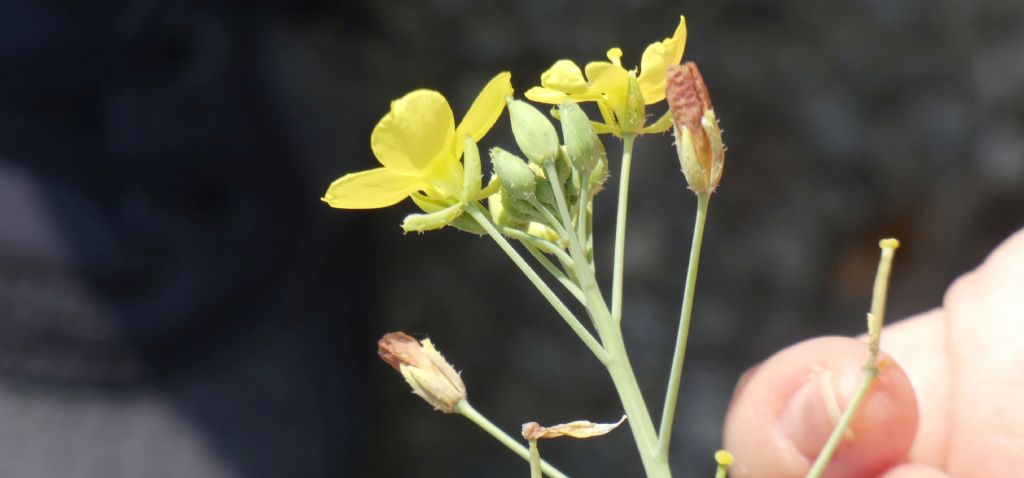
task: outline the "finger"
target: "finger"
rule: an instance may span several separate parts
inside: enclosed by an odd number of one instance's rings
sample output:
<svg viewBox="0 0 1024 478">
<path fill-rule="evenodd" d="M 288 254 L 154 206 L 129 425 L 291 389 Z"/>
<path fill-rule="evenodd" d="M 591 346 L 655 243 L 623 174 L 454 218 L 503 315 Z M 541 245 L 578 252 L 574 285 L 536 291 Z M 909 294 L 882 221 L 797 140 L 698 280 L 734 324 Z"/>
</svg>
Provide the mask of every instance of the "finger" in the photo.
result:
<svg viewBox="0 0 1024 478">
<path fill-rule="evenodd" d="M 730 470 L 734 477 L 784 478 L 805 476 L 860 381 L 867 348 L 863 342 L 843 337 L 826 337 L 806 341 L 785 349 L 761 364 L 741 389 L 737 390 L 726 419 L 725 445 L 737 458 Z M 917 425 L 917 408 L 910 382 L 899 366 L 883 354 L 880 372 L 851 425 L 851 435 L 843 440 L 825 474 L 829 477 L 853 477 L 874 476 L 903 461 L 912 442 Z"/>
<path fill-rule="evenodd" d="M 950 388 L 949 367 L 946 344 L 945 315 L 943 309 L 937 309 L 897 322 L 885 328 L 881 340 L 881 349 L 890 355 L 905 371 L 914 389 L 918 407 L 918 430 L 908 455 L 908 461 L 940 468 L 945 466 L 949 430 Z"/>
<path fill-rule="evenodd" d="M 1024 470 L 1024 409 L 1020 406 L 1024 398 L 1024 374 L 1020 371 L 1024 360 L 1024 347 L 1020 346 L 1024 338 L 1024 230 L 998 247 L 978 269 L 960 278 L 947 292 L 944 303 L 949 334 L 949 351 L 953 386 L 947 471 L 954 476 L 1004 476 L 1010 470 Z"/>
<path fill-rule="evenodd" d="M 901 465 L 886 472 L 879 478 L 949 478 L 950 475 L 930 466 L 919 464 L 908 464 Z"/>
</svg>

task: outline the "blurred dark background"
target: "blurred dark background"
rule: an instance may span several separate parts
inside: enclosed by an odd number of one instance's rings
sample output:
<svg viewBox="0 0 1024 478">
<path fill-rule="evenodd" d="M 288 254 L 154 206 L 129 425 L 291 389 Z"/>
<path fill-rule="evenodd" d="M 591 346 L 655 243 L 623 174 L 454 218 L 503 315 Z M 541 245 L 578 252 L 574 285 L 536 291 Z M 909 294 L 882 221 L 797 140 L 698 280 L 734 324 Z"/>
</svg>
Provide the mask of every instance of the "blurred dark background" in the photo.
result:
<svg viewBox="0 0 1024 478">
<path fill-rule="evenodd" d="M 708 476 L 732 386 L 741 371 L 791 342 L 817 335 L 861 332 L 881 236 L 902 239 L 889 313 L 896 318 L 939 306 L 946 286 L 1024 222 L 1024 4 L 1016 1 L 708 2 L 534 0 L 503 3 L 447 0 L 350 3 L 321 0 L 74 2 L 6 1 L 0 4 L 0 424 L 0 477 L 526 476 L 526 466 L 463 419 L 430 411 L 375 354 L 375 339 L 393 329 L 429 336 L 462 372 L 475 406 L 513 434 L 524 421 L 615 420 L 622 412 L 602 370 L 491 241 L 450 230 L 404 237 L 397 226 L 412 204 L 365 212 L 332 210 L 318 200 L 331 179 L 374 166 L 368 135 L 392 99 L 421 86 L 443 91 L 460 117 L 482 85 L 498 71 L 511 70 L 517 92 L 524 92 L 556 59 L 598 60 L 611 45 L 624 47 L 626 64 L 636 64 L 645 45 L 670 35 L 681 12 L 690 24 L 685 59 L 700 63 L 729 146 L 724 181 L 712 202 L 672 460 L 682 476 Z M 624 326 L 637 372 L 652 408 L 660 409 L 693 219 L 694 200 L 684 185 L 668 135 L 639 140 L 630 203 Z M 543 443 L 542 454 L 576 476 L 637 476 L 640 465 L 628 432 L 620 431 L 598 440 Z M 615 177 L 597 203 L 597 263 L 609 272 Z M 483 145 L 514 145 L 503 118 Z M 610 138 L 609 154 L 616 165 L 620 145 Z"/>
</svg>

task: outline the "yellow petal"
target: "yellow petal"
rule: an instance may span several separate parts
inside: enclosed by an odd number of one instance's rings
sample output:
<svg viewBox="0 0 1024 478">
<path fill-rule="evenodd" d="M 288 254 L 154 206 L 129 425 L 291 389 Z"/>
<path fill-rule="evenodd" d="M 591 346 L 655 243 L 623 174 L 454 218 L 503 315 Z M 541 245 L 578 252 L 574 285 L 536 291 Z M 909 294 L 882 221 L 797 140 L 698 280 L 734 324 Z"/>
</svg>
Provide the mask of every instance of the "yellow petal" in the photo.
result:
<svg viewBox="0 0 1024 478">
<path fill-rule="evenodd" d="M 608 62 L 591 62 L 586 65 L 586 74 L 591 83 L 591 91 L 600 93 L 616 115 L 622 115 L 626 105 L 629 86 L 629 73 L 623 68 Z"/>
<path fill-rule="evenodd" d="M 511 75 L 507 72 L 502 72 L 492 78 L 479 94 L 460 123 L 456 131 L 457 152 L 461 152 L 464 136 L 469 135 L 475 141 L 480 141 L 499 118 L 505 106 L 505 98 L 512 95 L 513 89 L 510 81 Z"/>
<path fill-rule="evenodd" d="M 617 47 L 613 47 L 606 52 L 607 57 L 611 62 L 617 66 L 621 66 L 621 57 L 624 55 L 621 49 Z"/>
<path fill-rule="evenodd" d="M 641 131 L 645 134 L 661 133 L 669 130 L 672 126 L 672 117 L 670 111 L 666 111 L 657 121 L 647 126 Z"/>
<path fill-rule="evenodd" d="M 332 207 L 346 209 L 374 209 L 394 205 L 415 191 L 419 188 L 420 181 L 417 177 L 400 175 L 393 172 L 386 168 L 377 168 L 369 170 L 346 175 L 332 183 L 322 199 Z"/>
<path fill-rule="evenodd" d="M 559 104 L 570 97 L 566 94 L 560 91 L 541 87 L 533 87 L 525 92 L 525 97 L 534 102 L 550 104 Z"/>
<path fill-rule="evenodd" d="M 668 65 L 679 63 L 683 55 L 687 34 L 685 18 L 681 16 L 679 23 L 672 37 L 650 45 L 646 48 L 642 57 L 640 74 L 638 81 L 646 104 L 652 104 L 664 99 L 666 69 Z"/>
<path fill-rule="evenodd" d="M 546 71 L 541 74 L 541 83 L 543 87 L 561 92 L 567 94 L 581 94 L 586 92 L 588 88 L 588 83 L 584 78 L 581 70 L 575 63 L 569 60 L 564 59 L 556 62 Z"/>
<path fill-rule="evenodd" d="M 440 93 L 430 90 L 416 90 L 393 102 L 391 106 L 391 111 L 378 122 L 371 135 L 371 148 L 381 164 L 399 174 L 414 175 L 423 173 L 439 158 L 448 159 L 454 149 L 455 130 L 453 114 L 447 101 Z"/>
<path fill-rule="evenodd" d="M 618 130 L 612 126 L 606 123 L 595 122 L 591 122 L 591 126 L 592 125 L 596 134 L 601 134 L 614 133 Z"/>
</svg>

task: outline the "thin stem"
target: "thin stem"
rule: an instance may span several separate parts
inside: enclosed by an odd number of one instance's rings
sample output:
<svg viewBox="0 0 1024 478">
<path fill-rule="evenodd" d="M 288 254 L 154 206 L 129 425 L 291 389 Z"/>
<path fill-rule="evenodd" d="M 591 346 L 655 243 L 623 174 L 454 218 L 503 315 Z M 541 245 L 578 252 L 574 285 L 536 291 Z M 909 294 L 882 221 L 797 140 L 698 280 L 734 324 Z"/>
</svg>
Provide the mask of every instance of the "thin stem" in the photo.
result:
<svg viewBox="0 0 1024 478">
<path fill-rule="evenodd" d="M 582 304 L 585 304 L 582 291 L 575 282 L 574 282 L 560 269 L 553 263 L 546 256 L 530 243 L 520 241 L 523 245 L 532 256 L 575 298 Z"/>
<path fill-rule="evenodd" d="M 573 231 L 571 224 L 567 225 L 563 224 L 547 207 L 542 204 L 535 198 L 532 198 L 527 201 L 549 224 L 564 240 L 568 241 L 570 232 Z"/>
<path fill-rule="evenodd" d="M 599 360 L 603 363 L 607 358 L 605 350 L 575 316 L 537 274 L 525 260 L 499 232 L 477 204 L 469 204 L 465 210 L 479 223 L 498 245 L 521 270 L 569 326 Z"/>
<path fill-rule="evenodd" d="M 612 327 L 605 327 L 602 336 L 609 358 L 605 364 L 624 409 L 648 478 L 667 478 L 671 476 L 667 461 L 659 461 L 656 456 L 658 439 L 652 420 L 630 363 L 620 329 L 611 323 Z M 609 324 L 611 320 L 609 312 L 602 300 L 600 309 L 595 309 L 600 318 L 595 318 L 595 323 Z M 586 293 L 593 289 L 585 289 Z"/>
<path fill-rule="evenodd" d="M 590 195 L 590 185 L 589 180 L 581 180 L 580 191 L 576 222 L 576 232 L 577 236 L 589 265 L 591 255 L 588 252 L 589 232 L 587 229 L 587 211 L 591 200 Z"/>
<path fill-rule="evenodd" d="M 561 217 L 561 223 L 564 228 L 560 232 L 569 244 L 570 254 L 577 264 L 578 270 L 587 263 L 586 258 L 575 232 L 567 205 L 563 188 L 558 179 L 556 168 L 554 162 L 549 162 L 545 164 L 546 174 L 553 190 L 558 211 Z M 577 272 L 577 277 L 582 277 L 583 273 L 582 269 Z M 548 218 L 555 223 L 559 222 L 554 218 Z"/>
<path fill-rule="evenodd" d="M 507 227 L 497 226 L 501 234 L 511 237 L 524 243 L 529 243 L 540 250 L 546 252 L 555 256 L 564 267 L 572 267 L 573 261 L 563 249 L 551 242 L 532 235 L 526 232 L 520 230 Z"/>
<path fill-rule="evenodd" d="M 529 458 L 531 474 L 531 478 L 542 478 L 542 464 L 536 439 L 531 439 L 529 442 Z"/>
<path fill-rule="evenodd" d="M 585 245 L 585 249 L 591 272 L 594 273 L 596 268 L 594 259 L 593 236 L 593 212 L 594 204 L 591 197 L 588 201 L 589 208 L 588 206 L 586 213 L 586 233 L 587 241 Z"/>
<path fill-rule="evenodd" d="M 530 461 L 530 451 L 523 445 L 496 426 L 472 407 L 467 400 L 463 400 L 455 406 L 454 411 L 462 415 L 471 421 L 525 460 Z M 545 461 L 541 461 L 540 466 L 544 474 L 553 478 L 568 478 L 566 475 Z"/>
<path fill-rule="evenodd" d="M 863 368 L 862 379 L 854 395 L 808 473 L 807 478 L 819 478 L 825 470 L 854 417 L 861 403 L 866 396 L 874 380 L 878 374 L 877 355 L 881 332 L 881 327 L 884 322 L 885 305 L 894 254 L 899 244 L 895 239 L 883 239 L 879 244 L 882 250 L 873 290 L 872 298 L 871 311 L 868 315 L 869 343 L 869 355 Z"/>
<path fill-rule="evenodd" d="M 623 273 L 626 223 L 629 183 L 634 136 L 626 133 L 623 137 L 623 150 L 616 219 L 616 230 L 614 246 L 612 300 L 612 308 L 611 313 L 613 322 L 618 323 L 622 320 Z"/>
<path fill-rule="evenodd" d="M 675 346 L 659 429 L 659 440 L 658 455 L 659 459 L 667 460 L 678 396 L 687 346 L 697 276 L 710 195 L 709 191 L 697 195 L 697 209 L 691 246 L 688 269 L 684 289 L 684 294 Z"/>
</svg>

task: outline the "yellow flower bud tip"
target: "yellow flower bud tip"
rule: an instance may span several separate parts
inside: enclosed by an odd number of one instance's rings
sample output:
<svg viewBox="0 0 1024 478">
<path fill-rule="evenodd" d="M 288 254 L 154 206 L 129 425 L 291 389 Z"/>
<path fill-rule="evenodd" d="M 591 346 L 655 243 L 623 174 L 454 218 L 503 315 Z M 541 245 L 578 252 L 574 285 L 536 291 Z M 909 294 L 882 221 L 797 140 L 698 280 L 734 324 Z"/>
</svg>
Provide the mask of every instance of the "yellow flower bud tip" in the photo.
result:
<svg viewBox="0 0 1024 478">
<path fill-rule="evenodd" d="M 725 467 L 730 466 L 734 463 L 734 458 L 732 454 L 726 450 L 718 450 L 714 455 L 714 457 L 719 466 L 723 466 Z"/>
<path fill-rule="evenodd" d="M 898 239 L 892 238 L 887 238 L 879 241 L 879 247 L 883 249 L 897 249 L 900 247 L 900 243 Z"/>
<path fill-rule="evenodd" d="M 452 413 L 456 405 L 466 398 L 466 389 L 459 375 L 435 348 L 428 338 L 420 342 L 403 332 L 393 332 L 385 335 L 378 341 L 378 353 L 383 361 L 401 373 L 414 392 L 435 408 L 445 413 Z"/>
</svg>

